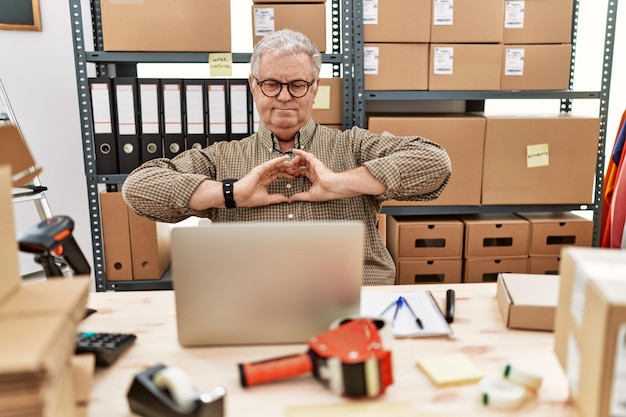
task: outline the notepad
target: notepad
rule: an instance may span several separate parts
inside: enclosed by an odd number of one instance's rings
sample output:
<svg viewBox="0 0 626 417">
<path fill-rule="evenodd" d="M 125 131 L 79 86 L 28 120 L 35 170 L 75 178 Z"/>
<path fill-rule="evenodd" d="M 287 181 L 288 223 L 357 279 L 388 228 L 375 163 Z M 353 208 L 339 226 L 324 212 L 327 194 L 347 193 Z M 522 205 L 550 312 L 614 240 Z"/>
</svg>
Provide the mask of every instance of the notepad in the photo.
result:
<svg viewBox="0 0 626 417">
<path fill-rule="evenodd" d="M 392 292 L 364 287 L 361 292 L 360 315 L 366 317 L 382 317 L 392 325 L 392 334 L 396 337 L 420 337 L 449 336 L 452 332 L 450 327 L 430 291 L 424 290 L 401 292 Z M 402 306 L 396 310 L 395 305 L 388 309 L 399 297 L 403 297 Z M 422 328 L 417 322 L 417 318 L 421 322 Z"/>
<path fill-rule="evenodd" d="M 478 382 L 483 376 L 483 372 L 465 355 L 461 353 L 440 355 L 423 358 L 417 362 L 417 366 L 438 386 L 443 386 Z"/>
</svg>

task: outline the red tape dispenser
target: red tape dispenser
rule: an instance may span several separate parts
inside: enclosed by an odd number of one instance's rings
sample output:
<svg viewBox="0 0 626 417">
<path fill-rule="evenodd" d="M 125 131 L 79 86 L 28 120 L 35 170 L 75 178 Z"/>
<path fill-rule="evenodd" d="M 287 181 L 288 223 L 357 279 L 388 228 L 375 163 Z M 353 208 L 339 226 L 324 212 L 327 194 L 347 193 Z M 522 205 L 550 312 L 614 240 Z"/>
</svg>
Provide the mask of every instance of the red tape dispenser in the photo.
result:
<svg viewBox="0 0 626 417">
<path fill-rule="evenodd" d="M 393 381 L 392 373 L 391 352 L 383 349 L 379 329 L 385 325 L 384 321 L 360 318 L 345 321 L 337 327 L 312 338 L 308 341 L 309 349 L 305 353 L 250 363 L 239 364 L 240 382 L 244 388 L 259 384 L 297 376 L 309 372 L 333 392 L 348 397 L 375 397 L 381 395 Z"/>
</svg>

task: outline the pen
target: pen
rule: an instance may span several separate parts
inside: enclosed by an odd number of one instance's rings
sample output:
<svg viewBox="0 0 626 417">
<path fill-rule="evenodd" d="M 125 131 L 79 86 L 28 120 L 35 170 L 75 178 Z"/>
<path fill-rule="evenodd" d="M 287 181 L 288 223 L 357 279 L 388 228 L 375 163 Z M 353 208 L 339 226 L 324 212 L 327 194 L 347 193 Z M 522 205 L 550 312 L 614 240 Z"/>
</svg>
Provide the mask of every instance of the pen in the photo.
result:
<svg viewBox="0 0 626 417">
<path fill-rule="evenodd" d="M 455 301 L 455 294 L 454 290 L 450 289 L 448 289 L 446 293 L 446 311 L 445 318 L 448 323 L 452 323 L 454 319 Z"/>
<path fill-rule="evenodd" d="M 402 299 L 406 305 L 415 319 L 415 320 L 417 324 L 420 329 L 423 329 L 423 325 L 421 320 L 420 319 L 415 313 L 409 304 L 407 300 L 403 297 L 401 297 L 401 301 Z"/>
</svg>

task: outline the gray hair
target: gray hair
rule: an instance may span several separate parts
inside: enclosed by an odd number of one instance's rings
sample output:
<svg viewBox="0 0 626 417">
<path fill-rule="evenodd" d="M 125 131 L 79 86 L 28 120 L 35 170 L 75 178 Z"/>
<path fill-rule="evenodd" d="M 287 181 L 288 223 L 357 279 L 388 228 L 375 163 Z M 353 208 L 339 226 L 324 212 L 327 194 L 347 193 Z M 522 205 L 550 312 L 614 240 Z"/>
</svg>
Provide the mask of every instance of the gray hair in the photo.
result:
<svg viewBox="0 0 626 417">
<path fill-rule="evenodd" d="M 318 78 L 320 71 L 322 62 L 321 55 L 316 45 L 307 37 L 302 33 L 287 29 L 283 29 L 266 35 L 256 44 L 251 57 L 251 72 L 254 76 L 258 76 L 259 63 L 262 55 L 265 53 L 277 56 L 289 54 L 298 54 L 302 53 L 306 54 L 311 58 L 312 64 L 311 71 L 314 79 Z"/>
</svg>

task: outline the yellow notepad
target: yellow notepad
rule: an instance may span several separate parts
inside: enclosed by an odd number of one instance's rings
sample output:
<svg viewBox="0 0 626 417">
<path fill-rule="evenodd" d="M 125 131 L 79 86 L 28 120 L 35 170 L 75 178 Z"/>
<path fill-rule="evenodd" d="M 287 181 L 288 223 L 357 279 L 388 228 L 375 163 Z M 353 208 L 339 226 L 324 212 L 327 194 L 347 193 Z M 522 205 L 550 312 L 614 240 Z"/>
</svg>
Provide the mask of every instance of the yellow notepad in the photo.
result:
<svg viewBox="0 0 626 417">
<path fill-rule="evenodd" d="M 418 361 L 417 365 L 436 385 L 441 386 L 478 382 L 483 376 L 483 372 L 475 366 L 475 365 L 465 354 L 459 353 L 454 354 L 440 355 L 423 358 Z"/>
</svg>

